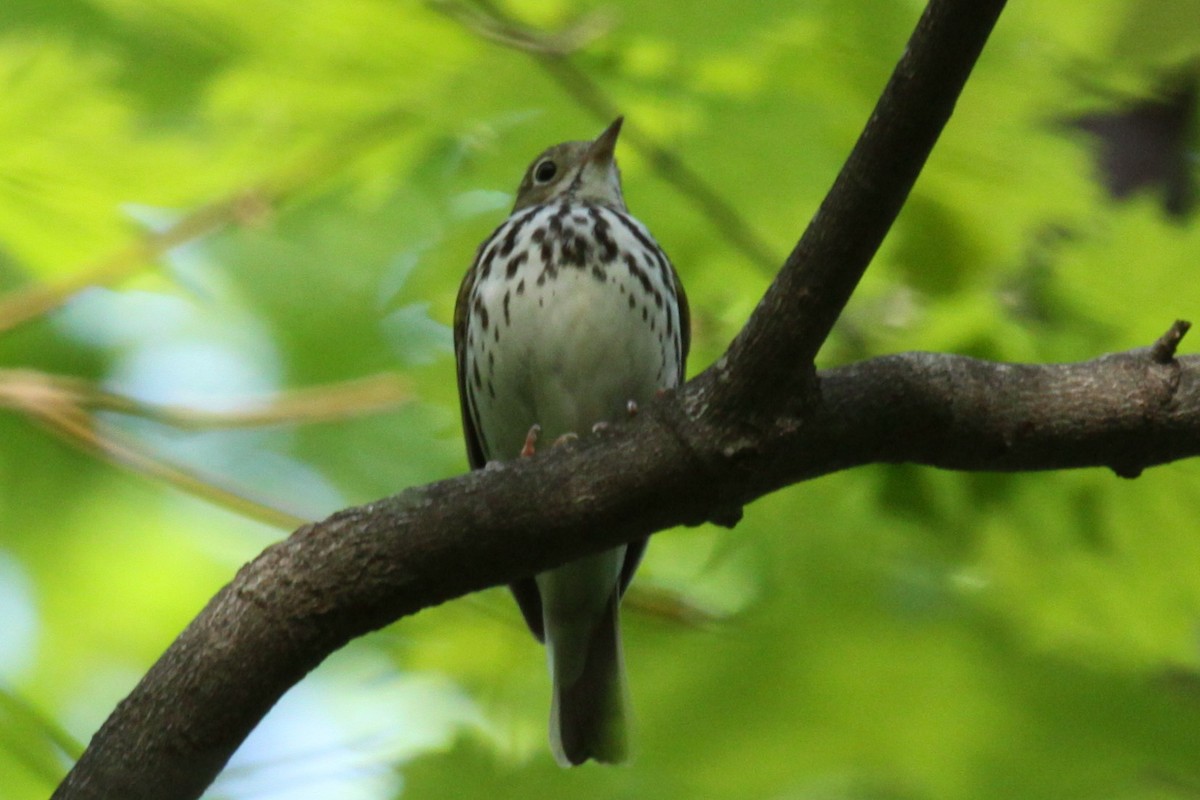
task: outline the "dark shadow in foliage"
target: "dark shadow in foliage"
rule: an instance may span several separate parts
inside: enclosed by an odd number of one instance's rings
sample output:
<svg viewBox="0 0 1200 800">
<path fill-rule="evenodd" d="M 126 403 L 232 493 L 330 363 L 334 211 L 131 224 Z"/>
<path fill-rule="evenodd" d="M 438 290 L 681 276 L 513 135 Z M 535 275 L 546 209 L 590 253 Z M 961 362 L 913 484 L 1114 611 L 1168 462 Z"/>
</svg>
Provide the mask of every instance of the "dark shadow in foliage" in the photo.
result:
<svg viewBox="0 0 1200 800">
<path fill-rule="evenodd" d="M 1195 210 L 1197 198 L 1194 172 L 1190 162 L 1189 145 L 1196 122 L 1198 83 L 1200 79 L 1200 62 L 1195 62 L 1163 78 L 1153 97 L 1121 101 L 1110 109 L 1068 118 L 1061 121 L 1068 127 L 1083 131 L 1093 136 L 1093 152 L 1102 181 L 1111 197 L 1122 201 L 1142 190 L 1156 190 L 1161 192 L 1164 213 L 1170 218 L 1183 221 Z"/>
</svg>

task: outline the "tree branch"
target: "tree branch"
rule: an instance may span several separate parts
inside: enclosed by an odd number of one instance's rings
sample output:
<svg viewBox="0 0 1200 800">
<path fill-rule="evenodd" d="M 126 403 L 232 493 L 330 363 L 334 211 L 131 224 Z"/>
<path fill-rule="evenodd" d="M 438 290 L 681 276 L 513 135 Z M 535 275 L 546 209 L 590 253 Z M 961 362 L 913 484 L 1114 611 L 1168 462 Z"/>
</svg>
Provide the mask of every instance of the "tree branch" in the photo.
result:
<svg viewBox="0 0 1200 800">
<path fill-rule="evenodd" d="M 860 137 L 812 221 L 749 320 L 725 355 L 713 366 L 719 379 L 709 402 L 745 418 L 745 401 L 754 398 L 754 407 L 769 412 L 783 406 L 803 407 L 812 376 L 796 374 L 796 365 L 811 364 L 902 207 L 946 122 L 1003 7 L 1003 0 L 960 2 L 930 1 Z"/>
<path fill-rule="evenodd" d="M 795 482 L 870 462 L 909 462 L 953 469 L 1016 471 L 1103 465 L 1128 476 L 1147 466 L 1200 454 L 1200 356 L 1157 363 L 1150 347 L 1074 365 L 1008 365 L 949 355 L 911 353 L 880 358 L 820 373 L 822 403 L 800 424 L 784 416 L 761 438 L 689 420 L 679 403 L 665 397 L 611 436 L 595 437 L 524 460 L 421 487 L 302 528 L 245 566 L 178 638 L 103 726 L 55 798 L 197 798 L 251 729 L 287 689 L 345 642 L 424 608 L 679 524 L 693 524 Z M 685 395 L 703 390 L 689 383 Z"/>
</svg>

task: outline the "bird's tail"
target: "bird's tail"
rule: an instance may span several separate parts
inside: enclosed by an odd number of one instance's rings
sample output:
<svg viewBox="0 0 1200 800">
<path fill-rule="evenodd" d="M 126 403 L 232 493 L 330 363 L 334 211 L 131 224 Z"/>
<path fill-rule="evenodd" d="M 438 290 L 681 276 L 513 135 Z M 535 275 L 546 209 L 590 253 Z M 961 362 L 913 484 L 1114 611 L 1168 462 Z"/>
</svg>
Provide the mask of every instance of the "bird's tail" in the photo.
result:
<svg viewBox="0 0 1200 800">
<path fill-rule="evenodd" d="M 605 613 L 601 615 L 589 638 L 582 668 L 577 675 L 565 675 L 560 661 L 551 655 L 554 682 L 550 724 L 550 741 L 556 759 L 561 766 L 578 765 L 589 759 L 604 763 L 620 763 L 628 758 L 627 724 L 628 718 L 628 700 L 619 627 L 619 592 L 614 590 Z"/>
</svg>

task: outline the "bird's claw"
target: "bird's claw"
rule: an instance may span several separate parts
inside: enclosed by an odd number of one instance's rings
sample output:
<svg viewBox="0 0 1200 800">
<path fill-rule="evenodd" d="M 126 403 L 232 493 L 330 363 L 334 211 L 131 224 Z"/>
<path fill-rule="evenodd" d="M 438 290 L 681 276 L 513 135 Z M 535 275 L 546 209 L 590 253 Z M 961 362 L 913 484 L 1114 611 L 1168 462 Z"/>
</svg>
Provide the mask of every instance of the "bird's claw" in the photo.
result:
<svg viewBox="0 0 1200 800">
<path fill-rule="evenodd" d="M 527 458 L 534 456 L 536 452 L 536 445 L 541 432 L 541 426 L 535 423 L 528 431 L 522 448 L 520 452 L 520 457 Z"/>
</svg>

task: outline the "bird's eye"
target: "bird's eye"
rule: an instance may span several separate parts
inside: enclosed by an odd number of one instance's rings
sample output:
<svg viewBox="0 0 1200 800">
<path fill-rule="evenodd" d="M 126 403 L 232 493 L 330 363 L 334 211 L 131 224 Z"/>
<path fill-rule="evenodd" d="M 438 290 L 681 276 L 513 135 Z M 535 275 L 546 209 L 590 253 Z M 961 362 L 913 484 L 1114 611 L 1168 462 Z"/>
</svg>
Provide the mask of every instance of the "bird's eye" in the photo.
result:
<svg viewBox="0 0 1200 800">
<path fill-rule="evenodd" d="M 534 179 L 536 183 L 541 184 L 547 183 L 553 179 L 557 173 L 558 168 L 554 161 L 548 159 L 539 163 L 534 170 Z"/>
</svg>

